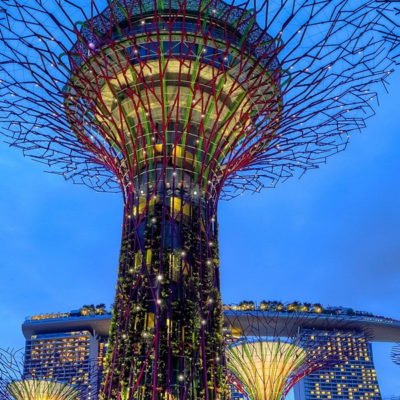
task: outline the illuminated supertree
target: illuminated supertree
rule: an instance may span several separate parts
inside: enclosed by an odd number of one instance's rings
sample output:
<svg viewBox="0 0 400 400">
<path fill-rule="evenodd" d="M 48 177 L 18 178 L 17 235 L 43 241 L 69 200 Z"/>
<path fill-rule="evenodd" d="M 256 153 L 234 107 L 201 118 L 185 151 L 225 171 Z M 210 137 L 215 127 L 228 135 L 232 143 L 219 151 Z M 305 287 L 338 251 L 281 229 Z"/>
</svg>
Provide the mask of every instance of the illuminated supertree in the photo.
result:
<svg viewBox="0 0 400 400">
<path fill-rule="evenodd" d="M 391 353 L 391 358 L 393 362 L 394 363 L 400 366 L 400 344 L 396 344 L 398 345 L 393 346 Z"/>
<path fill-rule="evenodd" d="M 326 369 L 333 366 L 337 367 L 345 363 L 352 357 L 357 356 L 358 350 L 365 346 L 369 333 L 365 330 L 355 329 L 349 321 L 336 317 L 334 322 L 327 323 L 322 316 L 311 315 L 299 312 L 288 312 L 284 317 L 282 312 L 246 311 L 232 313 L 226 312 L 225 317 L 228 332 L 226 350 L 227 368 L 230 373 L 230 383 L 251 400 L 283 400 L 297 382 L 314 372 Z"/>
<path fill-rule="evenodd" d="M 75 388 L 69 384 L 57 382 L 50 379 L 45 380 L 31 376 L 25 380 L 23 366 L 23 356 L 19 351 L 5 350 L 0 350 L 0 398 L 3 400 L 81 400 L 80 392 Z"/>
<path fill-rule="evenodd" d="M 220 0 L 51 0 L 7 0 L 0 15 L 1 46 L 0 51 L 0 129 L 13 146 L 21 148 L 25 155 L 49 165 L 52 171 L 101 191 L 122 191 L 124 203 L 122 246 L 117 289 L 103 389 L 103 399 L 216 399 L 225 398 L 224 365 L 217 228 L 217 204 L 221 197 L 230 198 L 246 190 L 259 191 L 291 176 L 319 166 L 329 156 L 345 148 L 350 133 L 364 127 L 365 119 L 372 115 L 377 89 L 391 72 L 391 48 L 376 28 L 380 25 L 385 4 L 367 0 L 289 0 L 231 3 Z"/>
</svg>

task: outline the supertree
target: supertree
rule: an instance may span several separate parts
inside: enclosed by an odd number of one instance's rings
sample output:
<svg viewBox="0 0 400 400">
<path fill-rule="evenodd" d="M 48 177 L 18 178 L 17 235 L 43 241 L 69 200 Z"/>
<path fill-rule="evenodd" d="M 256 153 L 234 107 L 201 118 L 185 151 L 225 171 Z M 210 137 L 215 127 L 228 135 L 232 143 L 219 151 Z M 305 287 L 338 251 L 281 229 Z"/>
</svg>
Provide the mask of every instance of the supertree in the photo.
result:
<svg viewBox="0 0 400 400">
<path fill-rule="evenodd" d="M 245 311 L 243 312 L 225 312 L 227 335 L 226 350 L 227 368 L 230 374 L 230 383 L 251 400 L 283 400 L 296 383 L 306 376 L 314 372 L 323 370 L 333 366 L 337 367 L 347 362 L 358 353 L 358 349 L 364 346 L 370 334 L 366 329 L 355 328 L 346 318 L 336 318 L 333 324 L 326 321 L 323 317 L 300 312 L 290 312 L 284 313 L 277 311 Z"/>
<path fill-rule="evenodd" d="M 391 72 L 391 47 L 376 27 L 380 26 L 385 4 L 367 0 L 289 0 L 231 3 L 220 0 L 85 0 L 8 0 L 1 11 L 0 86 L 0 129 L 13 146 L 21 148 L 26 155 L 49 166 L 51 170 L 75 182 L 83 183 L 99 191 L 122 191 L 124 205 L 122 243 L 118 281 L 103 389 L 103 399 L 217 399 L 225 397 L 224 364 L 217 228 L 217 205 L 220 198 L 230 198 L 244 191 L 259 191 L 291 176 L 319 166 L 329 156 L 344 149 L 351 132 L 360 130 L 372 114 L 377 90 Z"/>
<path fill-rule="evenodd" d="M 391 358 L 394 364 L 400 365 L 400 344 L 395 344 L 397 345 L 393 346 L 391 353 Z"/>
<path fill-rule="evenodd" d="M 66 383 L 61 383 L 51 379 L 43 379 L 32 376 L 25 378 L 24 374 L 23 355 L 20 351 L 6 350 L 0 350 L 0 398 L 3 400 L 81 400 L 80 391 Z"/>
</svg>

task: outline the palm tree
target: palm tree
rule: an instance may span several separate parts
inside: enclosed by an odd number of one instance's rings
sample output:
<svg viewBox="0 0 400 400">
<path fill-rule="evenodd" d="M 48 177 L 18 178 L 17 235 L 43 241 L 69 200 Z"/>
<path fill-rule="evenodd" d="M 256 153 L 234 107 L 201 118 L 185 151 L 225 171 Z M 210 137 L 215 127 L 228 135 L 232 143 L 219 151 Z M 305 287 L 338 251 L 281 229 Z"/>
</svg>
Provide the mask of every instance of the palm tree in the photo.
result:
<svg viewBox="0 0 400 400">
<path fill-rule="evenodd" d="M 294 302 L 288 304 L 286 308 L 288 309 L 286 310 L 290 312 L 299 311 L 299 309 L 301 305 L 298 301 L 294 301 Z"/>
<path fill-rule="evenodd" d="M 312 311 L 315 313 L 322 313 L 324 309 L 323 310 L 323 306 L 319 303 L 316 303 L 312 305 Z"/>
</svg>

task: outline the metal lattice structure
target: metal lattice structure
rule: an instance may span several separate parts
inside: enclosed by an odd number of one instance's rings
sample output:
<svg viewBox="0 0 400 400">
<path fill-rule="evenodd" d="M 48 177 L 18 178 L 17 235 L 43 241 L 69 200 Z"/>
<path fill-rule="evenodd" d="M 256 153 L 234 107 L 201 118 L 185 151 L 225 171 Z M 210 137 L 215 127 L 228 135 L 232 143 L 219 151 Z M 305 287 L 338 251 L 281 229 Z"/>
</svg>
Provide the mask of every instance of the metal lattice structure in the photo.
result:
<svg viewBox="0 0 400 400">
<path fill-rule="evenodd" d="M 380 31 L 385 4 L 367 0 L 290 0 L 231 3 L 220 0 L 121 0 L 117 1 L 71 0 L 8 0 L 0 15 L 0 130 L 10 144 L 23 150 L 24 154 L 49 166 L 52 171 L 101 191 L 121 191 L 124 199 L 123 235 L 119 274 L 103 396 L 108 399 L 223 399 L 226 392 L 222 330 L 222 311 L 219 288 L 219 267 L 217 225 L 217 205 L 220 198 L 230 198 L 244 191 L 257 191 L 324 163 L 327 157 L 345 148 L 350 134 L 361 129 L 372 114 L 377 91 L 392 71 L 392 46 Z"/>
<path fill-rule="evenodd" d="M 2 63 L 1 110 L 2 130 L 13 145 L 22 148 L 25 154 L 46 163 L 65 177 L 100 190 L 122 190 L 127 195 L 127 186 L 136 175 L 132 169 L 152 162 L 160 141 L 170 139 L 156 134 L 172 122 L 183 120 L 183 131 L 189 131 L 188 120 L 195 115 L 204 121 L 202 130 L 210 132 L 217 162 L 219 156 L 222 169 L 212 181 L 212 187 L 228 196 L 238 190 L 258 190 L 265 185 L 274 185 L 281 179 L 317 166 L 346 145 L 349 134 L 364 127 L 364 122 L 372 113 L 377 88 L 392 71 L 386 42 L 372 28 L 382 24 L 382 11 L 389 5 L 373 1 L 356 2 L 345 0 L 315 2 L 287 0 L 269 4 L 262 3 L 254 11 L 246 11 L 247 2 L 240 8 L 222 1 L 148 2 L 127 1 L 112 2 L 113 6 L 101 14 L 101 3 L 88 0 L 85 7 L 72 1 L 64 2 L 55 0 L 50 10 L 39 1 L 28 2 L 11 0 L 2 11 Z M 177 103 L 180 93 L 161 98 L 150 89 L 159 77 L 150 61 L 159 59 L 163 53 L 165 63 L 183 59 L 191 65 L 199 58 L 205 62 L 204 75 L 210 65 L 222 72 L 205 80 L 213 87 L 214 102 L 201 92 L 191 67 L 181 71 L 188 84 L 200 97 L 191 104 L 181 106 L 190 116 L 179 115 L 175 105 L 162 117 L 148 113 L 152 104 Z M 174 12 L 169 21 L 179 24 L 175 29 L 202 38 L 204 46 L 178 45 L 179 40 L 171 42 L 171 48 L 156 48 L 161 31 L 170 29 L 155 23 L 163 20 L 163 10 Z M 147 99 L 126 92 L 133 78 L 117 72 L 129 68 L 131 59 L 134 75 L 147 85 L 144 90 L 155 97 Z M 133 124 L 144 137 L 135 144 L 126 142 L 127 138 L 118 136 Z M 191 154 L 196 148 L 212 144 L 198 143 L 187 135 L 178 142 Z M 138 110 L 132 121 L 128 121 L 129 111 L 119 107 L 121 97 L 130 99 L 130 106 Z M 225 135 L 231 147 L 222 154 L 216 131 Z M 192 153 L 192 160 L 174 155 L 201 168 L 201 159 Z M 235 81 L 239 75 L 247 83 L 246 96 Z M 199 16 L 186 26 L 177 22 L 180 17 L 189 19 L 190 14 Z M 201 28 L 203 13 L 204 21 L 212 20 L 216 30 Z M 125 165 L 126 152 L 136 160 L 132 165 Z M 227 105 L 228 97 L 238 102 L 233 108 Z M 205 42 L 215 42 L 208 54 Z M 227 132 L 234 127 L 235 134 L 232 138 Z M 124 45 L 124 40 L 131 40 L 131 46 Z M 106 49 L 116 57 L 109 59 Z M 217 99 L 222 102 L 219 108 L 214 104 Z M 238 30 L 236 39 L 230 30 Z M 116 98 L 118 113 L 112 104 Z M 265 18 L 261 27 L 256 23 Z M 228 84 L 228 89 L 217 88 Z M 91 79 L 91 73 L 100 80 Z"/>
<path fill-rule="evenodd" d="M 334 326 L 324 325 L 323 319 L 315 315 L 311 316 L 301 312 L 289 312 L 286 319 L 281 318 L 281 312 L 246 311 L 241 313 L 227 313 L 225 317 L 228 331 L 226 348 L 227 368 L 230 374 L 230 382 L 250 400 L 283 400 L 296 383 L 314 372 L 342 365 L 357 354 L 358 348 L 364 345 L 369 336 L 367 329 L 356 330 L 348 320 L 337 318 Z M 354 341 L 355 337 L 360 338 L 358 342 Z"/>
<path fill-rule="evenodd" d="M 32 377 L 25 379 L 23 368 L 23 355 L 19 351 L 5 350 L 0 350 L 0 396 L 2 400 L 81 400 L 80 392 L 72 386 L 68 384 L 57 382 L 53 380 L 45 380 Z"/>
<path fill-rule="evenodd" d="M 384 36 L 386 41 L 392 44 L 392 53 L 394 54 L 393 59 L 396 61 L 397 65 L 400 63 L 400 0 L 380 0 L 378 1 L 385 4 L 385 10 L 381 12 L 384 17 L 383 23 L 380 25 L 379 32 Z"/>
<path fill-rule="evenodd" d="M 400 365 L 400 344 L 397 344 L 392 348 L 391 357 L 392 360 L 395 364 Z"/>
</svg>

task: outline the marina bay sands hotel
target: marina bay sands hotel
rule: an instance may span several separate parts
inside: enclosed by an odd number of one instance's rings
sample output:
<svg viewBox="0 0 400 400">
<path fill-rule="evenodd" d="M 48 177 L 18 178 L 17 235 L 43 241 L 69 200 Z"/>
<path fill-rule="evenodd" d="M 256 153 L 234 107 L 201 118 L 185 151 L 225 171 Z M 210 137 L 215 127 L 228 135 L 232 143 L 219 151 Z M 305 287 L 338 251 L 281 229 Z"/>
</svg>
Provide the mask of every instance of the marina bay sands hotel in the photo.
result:
<svg viewBox="0 0 400 400">
<path fill-rule="evenodd" d="M 305 317 L 293 319 L 293 306 L 274 302 L 256 307 L 253 302 L 244 302 L 238 306 L 225 306 L 225 315 L 226 329 L 237 334 L 248 334 L 249 325 L 260 322 L 259 326 L 270 316 L 276 319 L 275 326 L 282 336 L 291 334 L 290 330 L 305 331 L 311 329 L 316 332 L 328 333 L 337 330 L 348 330 L 355 333 L 351 338 L 354 344 L 354 351 L 347 363 L 340 365 L 334 365 L 328 369 L 313 373 L 299 382 L 294 389 L 295 400 L 331 399 L 336 400 L 382 400 L 374 364 L 371 342 L 400 342 L 400 321 L 339 307 L 324 308 L 320 305 L 308 306 L 296 304 L 296 314 L 303 313 Z M 24 375 L 42 378 L 50 378 L 75 385 L 80 388 L 83 400 L 96 400 L 107 343 L 111 314 L 102 306 L 85 306 L 78 310 L 70 312 L 38 315 L 27 318 L 21 327 L 26 340 Z M 232 400 L 244 399 L 243 394 L 233 393 Z M 264 337 L 272 336 L 266 327 L 264 332 L 260 332 Z"/>
</svg>

